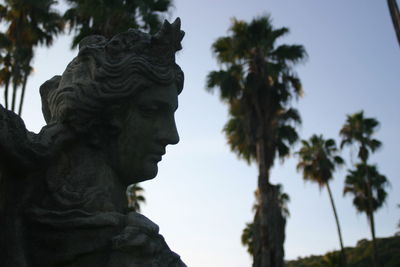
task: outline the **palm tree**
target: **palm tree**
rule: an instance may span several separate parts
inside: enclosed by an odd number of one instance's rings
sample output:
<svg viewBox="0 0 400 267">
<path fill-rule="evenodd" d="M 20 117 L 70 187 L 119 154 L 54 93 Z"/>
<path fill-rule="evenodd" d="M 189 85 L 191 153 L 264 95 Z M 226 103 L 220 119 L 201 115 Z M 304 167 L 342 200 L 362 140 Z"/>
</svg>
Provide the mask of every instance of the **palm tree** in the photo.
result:
<svg viewBox="0 0 400 267">
<path fill-rule="evenodd" d="M 363 113 L 365 112 L 361 111 L 348 116 L 346 121 L 344 125 L 340 131 L 340 135 L 342 138 L 341 147 L 357 144 L 358 148 L 358 156 L 363 163 L 365 164 L 367 161 L 371 152 L 374 152 L 381 147 L 381 142 L 378 140 L 372 137 L 376 130 L 379 125 L 379 123 L 376 119 L 372 118 L 365 118 Z"/>
<path fill-rule="evenodd" d="M 358 212 L 365 212 L 367 216 L 370 225 L 373 242 L 374 252 L 374 258 L 375 266 L 379 266 L 378 256 L 376 252 L 377 248 L 375 234 L 375 228 L 373 214 L 378 208 L 382 206 L 385 201 L 387 194 L 385 190 L 389 183 L 386 177 L 378 172 L 377 167 L 361 163 L 362 164 L 357 164 L 355 170 L 349 170 L 349 174 L 346 176 L 344 194 L 350 193 L 354 196 L 353 203 Z"/>
<path fill-rule="evenodd" d="M 21 115 L 23 104 L 27 81 L 32 69 L 30 65 L 34 55 L 34 48 L 39 45 L 50 46 L 55 38 L 63 29 L 63 22 L 61 16 L 51 7 L 57 2 L 52 0 L 4 0 L 5 4 L 0 4 L 0 21 L 6 24 L 6 30 L 2 37 L 1 47 L 3 54 L 2 59 L 1 82 L 5 87 L 5 103 L 8 108 L 8 90 L 11 82 L 13 92 L 12 93 L 11 110 L 16 111 L 17 107 L 16 103 L 17 91 L 21 87 L 21 93 L 18 114 Z"/>
<path fill-rule="evenodd" d="M 344 164 L 343 159 L 339 156 L 335 141 L 332 139 L 325 140 L 322 135 L 313 135 L 309 141 L 305 140 L 302 140 L 302 148 L 297 152 L 300 158 L 297 169 L 303 171 L 303 179 L 318 183 L 320 189 L 325 186 L 328 192 L 336 223 L 341 248 L 342 266 L 346 266 L 346 258 L 343 243 L 340 225 L 329 182 L 333 177 L 333 173 L 338 165 L 339 166 Z"/>
<path fill-rule="evenodd" d="M 302 121 L 296 109 L 290 107 L 291 99 L 299 96 L 303 93 L 301 83 L 292 67 L 303 60 L 307 55 L 302 45 L 281 45 L 277 46 L 276 41 L 290 31 L 286 28 L 273 28 L 270 16 L 265 16 L 253 19 L 250 23 L 233 19 L 228 36 L 217 39 L 212 46 L 212 50 L 221 66 L 221 70 L 209 72 L 207 79 L 207 90 L 213 92 L 215 88 L 219 88 L 220 96 L 223 102 L 227 103 L 229 107 L 229 119 L 224 130 L 231 148 L 240 157 L 250 162 L 257 162 L 259 174 L 258 181 L 258 190 L 260 194 L 258 205 L 257 230 L 260 234 L 260 242 L 255 242 L 254 249 L 254 266 L 283 266 L 283 255 L 277 251 L 284 245 L 278 242 L 279 230 L 274 228 L 280 225 L 272 223 L 278 219 L 273 215 L 281 213 L 273 211 L 280 206 L 272 204 L 279 202 L 269 197 L 278 197 L 277 190 L 269 181 L 269 172 L 274 163 L 275 157 L 283 159 L 289 155 L 290 147 L 299 139 L 295 127 Z"/>
<path fill-rule="evenodd" d="M 137 184 L 132 184 L 127 187 L 126 196 L 127 194 L 128 204 L 128 210 L 131 211 L 140 212 L 141 208 L 140 207 L 141 203 L 146 203 L 144 195 L 143 197 L 143 193 L 144 189 Z"/>
<path fill-rule="evenodd" d="M 379 122 L 373 118 L 365 118 L 363 111 L 348 115 L 345 123 L 340 132 L 342 138 L 341 147 L 356 144 L 358 147 L 358 157 L 361 161 L 360 167 L 356 168 L 363 168 L 364 172 L 359 172 L 365 174 L 364 180 L 365 184 L 368 188 L 366 191 L 367 195 L 368 209 L 368 216 L 370 223 L 374 252 L 374 262 L 375 266 L 379 266 L 378 254 L 375 236 L 374 216 L 373 215 L 374 205 L 372 191 L 373 182 L 369 180 L 372 176 L 368 172 L 370 169 L 367 164 L 370 153 L 374 152 L 381 147 L 381 142 L 373 137 L 377 127 L 379 126 Z"/>
<path fill-rule="evenodd" d="M 149 31 L 152 33 L 156 32 L 160 27 L 163 19 L 163 13 L 168 12 L 172 4 L 172 0 L 145 0 L 141 1 L 131 0 L 116 0 L 110 1 L 88 0 L 66 0 L 70 7 L 64 14 L 64 18 L 69 24 L 70 31 L 74 30 L 75 34 L 73 38 L 72 48 L 76 47 L 83 38 L 89 35 L 99 34 L 109 38 L 117 33 L 125 31 L 131 28 L 138 28 Z"/>
<path fill-rule="evenodd" d="M 400 14 L 398 6 L 396 0 L 387 0 L 387 2 L 388 6 L 392 21 L 395 31 L 398 40 L 399 46 L 400 44 Z"/>
</svg>

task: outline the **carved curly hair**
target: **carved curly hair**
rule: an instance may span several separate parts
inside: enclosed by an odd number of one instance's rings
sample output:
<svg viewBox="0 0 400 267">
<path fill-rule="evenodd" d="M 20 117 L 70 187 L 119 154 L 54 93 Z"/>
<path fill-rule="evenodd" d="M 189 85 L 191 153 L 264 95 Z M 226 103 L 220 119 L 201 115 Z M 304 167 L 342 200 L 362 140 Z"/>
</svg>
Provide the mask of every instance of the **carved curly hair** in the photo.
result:
<svg viewBox="0 0 400 267">
<path fill-rule="evenodd" d="M 87 133 L 90 128 L 106 126 L 115 109 L 119 109 L 135 97 L 138 93 L 155 84 L 166 85 L 175 84 L 179 93 L 183 90 L 184 75 L 181 69 L 175 62 L 175 53 L 182 48 L 180 44 L 184 34 L 180 29 L 180 21 L 178 17 L 172 25 L 166 20 L 160 31 L 154 35 L 147 34 L 135 29 L 131 29 L 126 32 L 118 34 L 109 40 L 102 36 L 96 35 L 87 37 L 80 42 L 78 55 L 68 65 L 62 76 L 56 76 L 42 85 L 40 91 L 42 98 L 42 110 L 47 123 L 60 123 L 67 124 L 78 132 Z"/>
</svg>

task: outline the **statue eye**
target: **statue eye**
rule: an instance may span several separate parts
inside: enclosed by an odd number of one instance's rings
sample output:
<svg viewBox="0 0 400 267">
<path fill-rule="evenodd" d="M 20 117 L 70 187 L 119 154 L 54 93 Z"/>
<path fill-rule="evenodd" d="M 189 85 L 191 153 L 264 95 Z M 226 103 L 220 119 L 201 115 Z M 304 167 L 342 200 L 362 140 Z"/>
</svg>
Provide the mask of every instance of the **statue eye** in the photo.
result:
<svg viewBox="0 0 400 267">
<path fill-rule="evenodd" d="M 160 109 L 157 105 L 143 105 L 139 107 L 139 109 L 143 116 L 150 117 L 154 116 L 158 114 Z"/>
</svg>

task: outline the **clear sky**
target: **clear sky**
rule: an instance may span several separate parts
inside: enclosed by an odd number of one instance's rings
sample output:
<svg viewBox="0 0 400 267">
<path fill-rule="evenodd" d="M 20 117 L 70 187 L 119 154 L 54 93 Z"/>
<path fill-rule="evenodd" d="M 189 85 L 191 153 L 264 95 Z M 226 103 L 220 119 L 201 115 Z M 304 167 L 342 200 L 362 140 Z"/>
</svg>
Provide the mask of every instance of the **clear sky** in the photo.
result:
<svg viewBox="0 0 400 267">
<path fill-rule="evenodd" d="M 257 175 L 256 167 L 239 160 L 229 149 L 221 130 L 227 119 L 227 107 L 220 102 L 217 95 L 205 93 L 205 78 L 208 72 L 218 68 L 209 48 L 215 39 L 226 34 L 232 17 L 248 21 L 257 16 L 270 13 L 276 27 L 288 27 L 292 32 L 281 42 L 303 44 L 309 55 L 307 62 L 296 68 L 303 83 L 305 95 L 297 104 L 303 119 L 303 126 L 299 130 L 302 138 L 308 138 L 315 133 L 338 140 L 338 133 L 347 115 L 364 109 L 366 117 L 375 117 L 382 123 L 376 137 L 383 142 L 383 149 L 371 156 L 371 163 L 377 163 L 380 172 L 386 175 L 391 183 L 386 204 L 376 213 L 376 231 L 378 237 L 392 236 L 397 230 L 396 226 L 400 219 L 400 209 L 396 207 L 400 202 L 400 163 L 398 154 L 400 150 L 400 92 L 399 88 L 400 52 L 388 11 L 386 1 L 358 0 L 338 0 L 334 1 L 318 0 L 213 0 L 194 1 L 188 0 L 175 0 L 175 7 L 171 14 L 171 20 L 178 16 L 182 18 L 182 27 L 186 32 L 182 50 L 176 59 L 185 72 L 185 88 L 180 97 L 180 106 L 176 114 L 181 140 L 180 144 L 167 148 L 167 154 L 159 165 L 159 174 L 156 179 L 143 183 L 147 202 L 143 209 L 144 214 L 161 226 L 161 231 L 172 249 L 182 256 L 183 260 L 191 267 L 234 267 L 251 266 L 251 259 L 240 243 L 241 232 L 247 222 L 252 220 L 252 208 Z M 322 253 L 340 248 L 333 215 L 326 190 L 319 190 L 317 185 L 303 182 L 302 177 L 295 169 L 297 158 L 291 157 L 282 165 L 277 161 L 271 175 L 273 183 L 282 183 L 291 200 L 289 207 L 291 215 L 287 222 L 285 249 L 286 259 Z M 37 49 L 34 65 L 35 71 L 28 82 L 28 89 L 23 117 L 29 129 L 37 132 L 44 124 L 40 110 L 39 85 L 54 75 L 61 74 L 76 52 L 69 49 L 71 36 L 61 36 L 50 49 Z M 352 164 L 350 149 L 345 149 L 343 153 L 348 165 L 336 173 L 332 186 L 341 224 L 345 246 L 354 246 L 358 240 L 371 237 L 365 214 L 357 214 L 350 196 L 344 198 L 342 194 L 346 171 Z"/>
</svg>

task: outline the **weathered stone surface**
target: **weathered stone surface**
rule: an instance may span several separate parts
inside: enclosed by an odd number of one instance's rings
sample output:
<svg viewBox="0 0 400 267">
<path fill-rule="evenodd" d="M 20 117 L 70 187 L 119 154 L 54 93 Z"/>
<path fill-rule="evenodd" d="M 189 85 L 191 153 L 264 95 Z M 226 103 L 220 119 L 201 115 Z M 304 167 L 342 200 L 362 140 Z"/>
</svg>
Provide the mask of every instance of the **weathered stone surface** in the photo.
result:
<svg viewBox="0 0 400 267">
<path fill-rule="evenodd" d="M 183 87 L 183 73 L 175 61 L 175 52 L 181 49 L 180 43 L 184 34 L 180 29 L 179 19 L 172 24 L 165 22 L 161 30 L 154 36 L 135 30 L 119 34 L 108 40 L 101 36 L 89 36 L 81 42 L 78 55 L 67 67 L 62 76 L 56 76 L 41 85 L 42 109 L 47 125 L 37 134 L 27 131 L 21 118 L 0 106 L 0 266 L 20 267 L 31 266 L 71 266 L 166 267 L 186 266 L 175 253 L 171 251 L 160 234 L 158 226 L 139 213 L 128 212 L 125 192 L 127 185 L 154 178 L 157 173 L 157 164 L 165 153 L 165 147 L 170 144 L 176 144 L 179 140 L 174 118 L 174 113 L 177 108 L 177 98 Z"/>
</svg>

